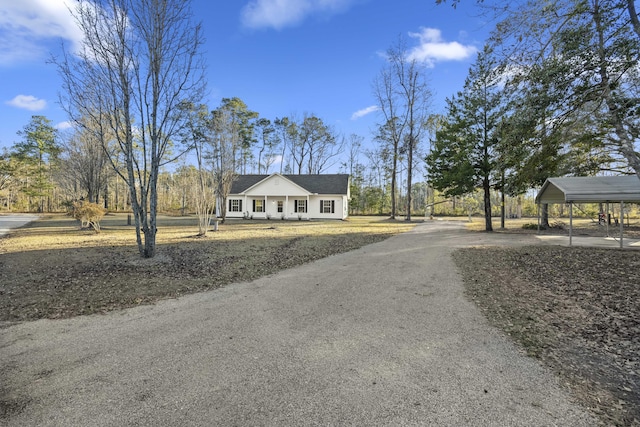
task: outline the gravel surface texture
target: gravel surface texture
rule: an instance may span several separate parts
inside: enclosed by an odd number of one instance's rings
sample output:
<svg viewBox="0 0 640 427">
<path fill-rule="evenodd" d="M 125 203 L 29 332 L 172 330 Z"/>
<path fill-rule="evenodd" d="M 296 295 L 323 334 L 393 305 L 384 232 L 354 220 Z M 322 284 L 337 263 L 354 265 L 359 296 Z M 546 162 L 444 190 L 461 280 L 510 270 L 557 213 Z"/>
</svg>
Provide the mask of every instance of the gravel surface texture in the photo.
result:
<svg viewBox="0 0 640 427">
<path fill-rule="evenodd" d="M 250 282 L 103 315 L 82 316 L 69 319 L 26 322 L 0 329 L 0 394 L 3 403 L 0 424 L 10 426 L 236 425 L 299 426 L 309 425 L 554 426 L 593 426 L 599 422 L 573 401 L 554 375 L 537 361 L 525 356 L 506 336 L 489 324 L 478 307 L 465 296 L 462 281 L 450 255 L 455 248 L 474 245 L 534 243 L 535 237 L 524 235 L 516 237 L 465 232 L 461 223 L 429 222 L 385 241 L 293 268 Z"/>
</svg>

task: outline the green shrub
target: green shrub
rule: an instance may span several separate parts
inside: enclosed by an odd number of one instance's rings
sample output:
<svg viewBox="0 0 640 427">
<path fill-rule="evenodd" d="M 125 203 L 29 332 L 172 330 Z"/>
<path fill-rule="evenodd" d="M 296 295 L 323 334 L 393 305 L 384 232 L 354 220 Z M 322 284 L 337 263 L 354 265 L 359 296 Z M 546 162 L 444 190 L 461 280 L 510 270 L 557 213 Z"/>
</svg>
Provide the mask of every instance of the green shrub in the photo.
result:
<svg viewBox="0 0 640 427">
<path fill-rule="evenodd" d="M 537 230 L 538 228 L 538 224 L 534 223 L 527 223 L 522 225 L 522 228 L 526 230 Z M 545 228 L 541 226 L 541 229 Z"/>
</svg>

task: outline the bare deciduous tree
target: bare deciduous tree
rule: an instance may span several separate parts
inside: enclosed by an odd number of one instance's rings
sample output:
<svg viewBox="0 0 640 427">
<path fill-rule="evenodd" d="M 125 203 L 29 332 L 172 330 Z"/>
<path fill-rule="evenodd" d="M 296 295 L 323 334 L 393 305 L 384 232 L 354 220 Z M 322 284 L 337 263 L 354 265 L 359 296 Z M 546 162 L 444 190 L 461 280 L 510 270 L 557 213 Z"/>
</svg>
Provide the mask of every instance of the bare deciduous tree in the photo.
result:
<svg viewBox="0 0 640 427">
<path fill-rule="evenodd" d="M 298 174 L 319 174 L 337 162 L 336 157 L 343 151 L 345 143 L 343 139 L 338 140 L 334 130 L 328 126 L 319 118 L 314 115 L 305 114 L 302 121 L 298 122 L 294 119 L 291 120 L 291 124 L 289 130 L 289 134 L 291 138 L 291 154 Z"/>
<path fill-rule="evenodd" d="M 254 120 L 258 117 L 258 113 L 251 111 L 241 99 L 235 98 L 223 98 L 221 106 L 212 112 L 209 126 L 210 134 L 209 138 L 210 152 L 208 156 L 211 160 L 213 165 L 212 169 L 216 188 L 216 205 L 217 215 L 224 222 L 226 218 L 226 207 L 225 202 L 238 173 L 246 169 L 247 154 L 254 140 Z"/>
<path fill-rule="evenodd" d="M 196 168 L 188 168 L 188 174 L 187 181 L 189 185 L 190 198 L 194 205 L 198 221 L 198 236 L 206 236 L 210 222 L 214 214 L 215 202 L 215 186 L 212 172 L 207 166 L 211 157 L 209 141 L 209 123 L 211 119 L 209 114 L 205 105 L 201 105 L 197 107 L 190 103 L 185 103 L 183 107 L 189 110 L 190 114 L 186 129 L 185 138 L 189 140 L 196 155 Z"/>
<path fill-rule="evenodd" d="M 256 122 L 256 126 L 258 137 L 257 174 L 268 173 L 270 167 L 275 161 L 275 154 L 274 152 L 278 144 L 278 140 L 275 134 L 275 128 L 269 119 L 261 118 Z"/>
<path fill-rule="evenodd" d="M 390 51 L 390 60 L 394 69 L 406 117 L 406 133 L 404 139 L 404 150 L 407 157 L 407 221 L 411 221 L 412 191 L 412 181 L 416 155 L 414 155 L 419 148 L 429 115 L 428 113 L 431 105 L 432 94 L 426 80 L 424 67 L 414 58 L 409 57 L 406 50 L 400 45 L 395 49 Z"/>
<path fill-rule="evenodd" d="M 396 190 L 396 176 L 398 168 L 398 162 L 401 155 L 407 160 L 407 220 L 411 220 L 411 188 L 416 155 L 414 156 L 422 137 L 427 119 L 432 95 L 427 83 L 424 67 L 415 58 L 411 58 L 404 42 L 401 38 L 397 44 L 387 51 L 387 63 L 374 83 L 374 92 L 384 119 L 379 136 L 391 148 L 392 156 L 391 194 L 392 200 L 391 218 L 395 218 L 396 212 L 395 194 Z"/>
<path fill-rule="evenodd" d="M 276 118 L 274 121 L 275 132 L 279 147 L 281 151 L 279 156 L 280 158 L 280 167 L 279 174 L 287 173 L 288 159 L 290 156 L 286 155 L 291 149 L 292 135 L 291 131 L 293 123 L 291 121 L 287 116 L 282 118 Z"/>
<path fill-rule="evenodd" d="M 13 178 L 13 168 L 10 161 L 10 156 L 8 152 L 7 152 L 5 147 L 4 152 L 0 154 L 0 191 L 8 187 L 11 182 Z"/>
<path fill-rule="evenodd" d="M 406 123 L 402 115 L 397 92 L 395 87 L 393 67 L 388 63 L 381 71 L 379 75 L 375 80 L 373 84 L 373 91 L 383 118 L 383 122 L 380 126 L 376 139 L 389 148 L 391 164 L 390 168 L 391 219 L 395 218 L 397 210 L 396 203 L 397 177 L 398 163 L 403 134 Z"/>
<path fill-rule="evenodd" d="M 154 257 L 156 248 L 157 184 L 159 168 L 181 154 L 180 150 L 175 150 L 173 138 L 177 135 L 187 117 L 187 112 L 178 107 L 185 101 L 198 103 L 204 91 L 203 68 L 199 51 L 203 42 L 201 26 L 193 23 L 189 0 L 106 0 L 99 2 L 80 2 L 72 12 L 84 36 L 81 50 L 72 54 L 66 52 L 61 60 L 56 60 L 64 85 L 63 104 L 74 121 L 81 124 L 80 119 L 92 122 L 101 139 L 108 132 L 116 138 L 115 156 L 123 155 L 125 171 L 116 170 L 128 184 L 136 229 L 136 238 L 140 254 L 144 257 Z"/>
<path fill-rule="evenodd" d="M 90 202 L 99 203 L 99 199 L 106 187 L 112 171 L 102 139 L 96 137 L 96 132 L 90 129 L 90 124 L 73 130 L 68 136 L 63 144 L 62 160 L 64 172 L 60 178 L 60 184 L 65 185 L 77 196 L 84 197 Z"/>
</svg>

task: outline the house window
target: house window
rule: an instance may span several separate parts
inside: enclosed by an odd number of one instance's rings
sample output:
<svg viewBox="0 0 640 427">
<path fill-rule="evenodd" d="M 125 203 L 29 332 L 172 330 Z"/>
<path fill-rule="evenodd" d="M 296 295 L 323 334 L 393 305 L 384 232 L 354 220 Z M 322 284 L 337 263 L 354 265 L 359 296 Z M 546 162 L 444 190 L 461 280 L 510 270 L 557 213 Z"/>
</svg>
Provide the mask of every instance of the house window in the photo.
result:
<svg viewBox="0 0 640 427">
<path fill-rule="evenodd" d="M 253 212 L 264 212 L 264 200 L 260 199 L 256 200 L 253 200 Z"/>
<path fill-rule="evenodd" d="M 335 201 L 333 200 L 321 200 L 320 203 L 320 211 L 321 213 L 330 214 L 335 213 Z"/>
<path fill-rule="evenodd" d="M 277 211 L 278 213 L 282 213 L 283 211 L 283 205 L 284 205 L 283 201 L 277 201 Z"/>
<path fill-rule="evenodd" d="M 307 211 L 307 200 L 295 200 L 294 209 L 295 212 L 300 213 L 306 213 Z"/>
<path fill-rule="evenodd" d="M 230 199 L 229 202 L 229 212 L 242 212 L 242 200 L 236 199 Z"/>
</svg>

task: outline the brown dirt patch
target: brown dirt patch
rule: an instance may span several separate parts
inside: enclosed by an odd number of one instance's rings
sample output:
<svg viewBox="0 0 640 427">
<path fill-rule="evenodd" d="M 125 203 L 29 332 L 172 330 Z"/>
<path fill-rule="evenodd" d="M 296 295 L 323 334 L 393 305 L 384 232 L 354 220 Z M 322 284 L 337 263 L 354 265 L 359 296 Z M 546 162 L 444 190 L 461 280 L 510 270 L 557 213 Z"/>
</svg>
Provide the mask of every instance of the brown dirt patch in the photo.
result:
<svg viewBox="0 0 640 427">
<path fill-rule="evenodd" d="M 601 419 L 603 425 L 630 426 L 640 424 L 640 251 L 575 247 L 545 246 L 529 246 L 518 248 L 467 248 L 454 252 L 454 258 L 463 275 L 468 296 L 476 302 L 493 324 L 505 331 L 530 355 L 538 358 L 556 372 L 582 403 Z"/>
</svg>

